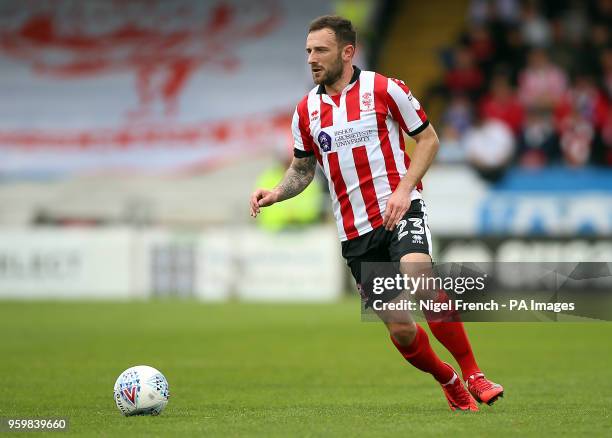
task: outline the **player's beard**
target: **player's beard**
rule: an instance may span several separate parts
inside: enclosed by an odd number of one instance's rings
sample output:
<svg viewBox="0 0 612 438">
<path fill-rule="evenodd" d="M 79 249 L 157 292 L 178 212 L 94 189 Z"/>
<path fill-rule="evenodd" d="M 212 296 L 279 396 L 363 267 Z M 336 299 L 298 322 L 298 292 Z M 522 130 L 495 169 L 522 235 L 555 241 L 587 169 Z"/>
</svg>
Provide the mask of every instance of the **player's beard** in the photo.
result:
<svg viewBox="0 0 612 438">
<path fill-rule="evenodd" d="M 313 72 L 313 79 L 316 85 L 321 85 L 328 86 L 332 85 L 340 79 L 342 75 L 343 71 L 343 64 L 341 54 L 339 54 L 335 61 L 329 68 L 325 70 L 325 74 L 317 81 Z"/>
</svg>

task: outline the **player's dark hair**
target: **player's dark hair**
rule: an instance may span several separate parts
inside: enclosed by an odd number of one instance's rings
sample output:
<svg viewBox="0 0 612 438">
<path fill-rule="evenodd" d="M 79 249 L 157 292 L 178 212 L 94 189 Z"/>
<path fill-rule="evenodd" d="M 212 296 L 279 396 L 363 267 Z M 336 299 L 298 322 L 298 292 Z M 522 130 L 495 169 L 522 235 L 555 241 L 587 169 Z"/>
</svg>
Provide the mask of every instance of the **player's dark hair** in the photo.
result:
<svg viewBox="0 0 612 438">
<path fill-rule="evenodd" d="M 309 29 L 309 33 L 315 31 L 327 28 L 331 29 L 335 34 L 337 42 L 342 46 L 349 45 L 356 46 L 356 32 L 350 20 L 337 15 L 324 15 L 313 20 L 310 24 Z"/>
</svg>

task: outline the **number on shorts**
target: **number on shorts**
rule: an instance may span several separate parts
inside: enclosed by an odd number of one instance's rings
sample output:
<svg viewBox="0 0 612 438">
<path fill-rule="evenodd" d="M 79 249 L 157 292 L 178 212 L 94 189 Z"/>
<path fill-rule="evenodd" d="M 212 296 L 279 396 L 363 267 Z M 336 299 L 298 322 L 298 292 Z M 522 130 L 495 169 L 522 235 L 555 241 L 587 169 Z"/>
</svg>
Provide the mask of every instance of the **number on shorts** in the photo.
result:
<svg viewBox="0 0 612 438">
<path fill-rule="evenodd" d="M 408 234 L 408 231 L 404 231 L 405 226 L 406 228 L 407 222 L 405 219 L 403 219 L 398 222 L 397 227 L 399 227 L 398 237 L 398 241 L 400 241 L 404 236 Z"/>
<path fill-rule="evenodd" d="M 397 225 L 399 229 L 398 234 L 398 242 L 405 236 L 410 233 L 415 234 L 425 234 L 425 230 L 423 226 L 423 220 L 419 218 L 410 218 L 408 219 L 412 224 L 414 229 L 408 230 L 404 230 L 407 225 L 407 221 L 404 219 L 399 221 Z"/>
<path fill-rule="evenodd" d="M 409 218 L 409 220 L 413 223 L 415 230 L 411 230 L 412 235 L 413 234 L 423 234 L 426 232 L 425 231 L 422 225 L 423 220 L 419 218 Z"/>
</svg>

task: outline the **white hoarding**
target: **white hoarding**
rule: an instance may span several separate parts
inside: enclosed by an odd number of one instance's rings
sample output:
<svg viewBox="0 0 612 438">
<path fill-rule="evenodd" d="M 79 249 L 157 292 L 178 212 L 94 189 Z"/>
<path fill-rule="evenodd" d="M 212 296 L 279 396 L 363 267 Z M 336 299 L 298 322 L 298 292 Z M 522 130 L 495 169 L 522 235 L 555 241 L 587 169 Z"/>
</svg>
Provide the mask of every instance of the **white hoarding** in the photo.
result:
<svg viewBox="0 0 612 438">
<path fill-rule="evenodd" d="M 88 230 L 24 229 L 11 231 L 5 230 L 0 233 L 0 296 L 8 298 L 89 298 L 112 299 L 134 297 L 138 295 L 131 285 L 131 232 L 127 230 Z"/>
<path fill-rule="evenodd" d="M 139 230 L 115 229 L 27 229 L 0 232 L 0 297 L 16 299 L 121 299 L 155 297 L 193 297 L 208 301 L 222 301 L 233 299 L 260 301 L 329 301 L 338 298 L 343 290 L 343 267 L 334 226 L 321 226 L 302 231 L 272 234 L 252 228 L 221 228 L 192 233 L 161 229 Z"/>
<path fill-rule="evenodd" d="M 330 301 L 339 298 L 343 290 L 343 267 L 340 252 L 340 246 L 335 228 L 330 226 L 321 226 L 297 232 L 272 233 L 251 229 L 233 229 L 212 230 L 204 234 L 201 240 L 198 293 L 201 298 L 215 300 L 231 298 L 259 301 Z"/>
</svg>

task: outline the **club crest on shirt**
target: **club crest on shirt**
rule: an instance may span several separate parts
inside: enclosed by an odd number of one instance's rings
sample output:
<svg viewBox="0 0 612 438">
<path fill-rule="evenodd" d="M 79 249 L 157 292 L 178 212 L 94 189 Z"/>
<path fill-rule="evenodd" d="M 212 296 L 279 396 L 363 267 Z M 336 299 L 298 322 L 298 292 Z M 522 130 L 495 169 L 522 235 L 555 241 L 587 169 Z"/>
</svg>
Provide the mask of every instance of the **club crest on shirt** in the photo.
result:
<svg viewBox="0 0 612 438">
<path fill-rule="evenodd" d="M 322 130 L 318 136 L 318 140 L 320 147 L 323 152 L 328 152 L 331 150 L 332 140 L 329 134 L 328 134 L 323 131 Z"/>
<path fill-rule="evenodd" d="M 373 97 L 371 92 L 366 92 L 362 94 L 361 102 L 361 106 L 360 110 L 363 112 L 372 111 L 374 108 L 373 101 Z"/>
</svg>

